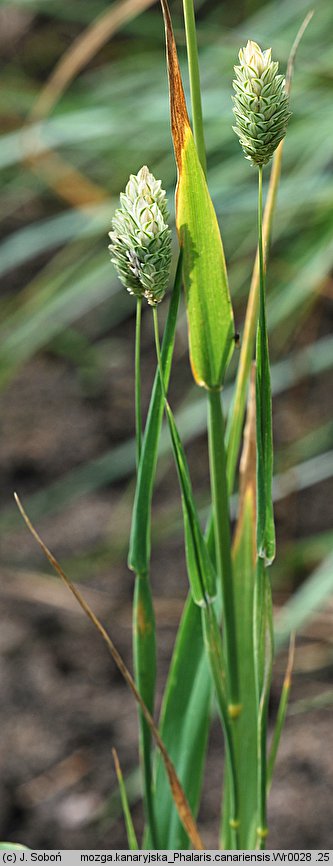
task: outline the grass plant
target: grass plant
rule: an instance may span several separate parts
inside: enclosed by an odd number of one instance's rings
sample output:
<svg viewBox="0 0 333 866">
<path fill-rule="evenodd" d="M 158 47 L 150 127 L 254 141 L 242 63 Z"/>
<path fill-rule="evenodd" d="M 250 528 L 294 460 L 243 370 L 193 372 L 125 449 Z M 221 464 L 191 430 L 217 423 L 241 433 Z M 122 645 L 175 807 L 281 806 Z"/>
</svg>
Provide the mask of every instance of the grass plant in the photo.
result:
<svg viewBox="0 0 333 866">
<path fill-rule="evenodd" d="M 138 844 L 117 752 L 114 757 L 130 849 L 203 849 L 204 842 L 197 822 L 213 706 L 217 707 L 224 738 L 224 771 L 219 846 L 228 850 L 265 849 L 267 836 L 267 801 L 290 693 L 294 638 L 291 642 L 288 664 L 270 750 L 268 742 L 268 710 L 274 658 L 274 631 L 270 571 L 275 555 L 272 400 L 276 383 L 276 366 L 270 364 L 268 338 L 274 324 L 274 300 L 266 302 L 266 279 L 273 218 L 280 179 L 283 143 L 290 117 L 289 99 L 295 51 L 311 16 L 306 17 L 293 43 L 285 82 L 270 54 L 251 41 L 240 51 L 235 84 L 235 129 L 247 159 L 252 162 L 252 180 L 258 172 L 257 219 L 256 256 L 251 273 L 242 217 L 236 230 L 225 228 L 232 254 L 228 270 L 215 206 L 226 195 L 232 222 L 236 220 L 232 198 L 237 178 L 245 178 L 241 153 L 227 157 L 233 184 L 228 189 L 218 166 L 213 202 L 208 184 L 198 49 L 193 0 L 183 0 L 191 100 L 191 126 L 168 2 L 161 0 L 165 29 L 172 137 L 178 176 L 175 212 L 178 247 L 172 234 L 164 189 L 144 163 L 138 174 L 131 174 L 117 210 L 113 210 L 110 252 L 119 277 L 136 305 L 135 346 L 135 438 L 123 449 L 124 475 L 129 460 L 136 464 L 136 482 L 132 514 L 128 562 L 134 574 L 133 623 L 133 677 L 126 667 L 108 633 L 37 533 L 17 496 L 20 513 L 56 572 L 63 579 L 107 645 L 138 705 L 145 826 Z M 59 319 L 49 322 L 48 339 L 56 337 L 57 328 L 74 324 L 78 296 L 82 313 L 97 303 L 90 290 L 91 273 L 99 273 L 97 294 L 102 304 L 111 286 L 99 251 L 79 262 L 77 252 L 89 236 L 92 250 L 109 202 L 102 186 L 104 167 L 88 193 L 95 198 L 91 212 L 69 188 L 76 211 L 69 221 L 73 240 L 27 288 L 18 302 L 6 301 L 6 331 L 2 345 L 4 385 L 42 341 L 41 328 L 45 311 L 57 310 Z M 158 721 L 155 711 L 157 637 L 151 584 L 152 500 L 160 448 L 172 452 L 179 480 L 189 592 L 179 626 Z M 103 135 L 117 141 L 117 124 L 109 126 L 105 109 L 93 109 L 93 96 L 103 101 L 103 81 L 91 80 L 90 102 L 71 126 L 43 121 L 95 47 L 103 42 L 103 26 L 94 26 L 92 43 L 83 39 L 50 80 L 31 111 L 31 123 L 42 123 L 33 164 L 29 137 L 24 147 L 25 170 L 38 169 L 42 156 L 57 195 L 64 197 L 61 183 L 56 185 L 52 150 L 84 140 L 83 126 L 100 125 L 102 158 L 106 151 Z M 182 285 L 185 297 L 190 362 L 195 385 L 205 390 L 208 425 L 202 398 L 191 397 L 188 426 L 207 430 L 210 490 L 206 531 L 192 482 L 184 444 L 193 433 L 183 434 L 181 420 L 172 410 L 168 395 Z M 331 560 L 329 556 L 302 590 L 284 608 L 277 623 L 277 642 L 286 641 L 310 609 L 319 583 L 322 602 L 327 597 Z M 147 417 L 144 424 L 141 401 L 141 323 L 146 301 L 151 309 L 151 327 L 156 347 L 156 368 Z M 236 343 L 232 285 L 237 274 L 239 295 L 250 282 L 235 385 L 231 401 L 228 380 Z M 286 287 L 280 293 L 287 313 L 275 313 L 278 322 L 291 315 L 291 334 L 299 308 L 297 275 L 291 260 L 291 302 Z M 172 258 L 177 265 L 162 342 L 158 312 L 166 291 Z M 8 132 L 3 157 L 10 192 L 16 181 L 10 173 L 19 136 Z M 135 3 L 127 2 L 107 14 L 108 31 L 135 14 Z M 83 152 L 71 177 L 76 188 L 89 163 L 89 149 Z M 79 490 L 97 484 L 94 465 L 76 483 Z M 54 493 L 56 503 L 71 495 L 73 478 Z M 274 156 L 264 208 L 263 168 Z M 255 194 L 248 184 L 245 211 L 255 214 Z M 170 183 L 170 166 L 163 153 L 156 160 Z M 53 221 L 60 240 L 68 230 L 68 221 Z M 314 265 L 313 286 L 323 278 L 322 263 Z M 120 125 L 127 126 L 119 103 L 115 102 Z M 136 67 L 128 63 L 127 80 L 133 82 Z M 316 231 L 311 252 L 322 253 Z M 262 26 L 269 36 L 269 18 L 264 16 Z M 104 481 L 108 474 L 103 462 L 99 474 Z M 309 165 L 314 158 L 315 145 L 308 152 Z M 22 261 L 28 260 L 28 236 Z M 289 222 L 296 215 L 288 204 Z M 285 238 L 281 221 L 277 237 Z M 320 365 L 316 351 L 311 363 Z M 211 141 L 217 135 L 211 122 Z M 304 269 L 308 261 L 302 247 Z"/>
</svg>

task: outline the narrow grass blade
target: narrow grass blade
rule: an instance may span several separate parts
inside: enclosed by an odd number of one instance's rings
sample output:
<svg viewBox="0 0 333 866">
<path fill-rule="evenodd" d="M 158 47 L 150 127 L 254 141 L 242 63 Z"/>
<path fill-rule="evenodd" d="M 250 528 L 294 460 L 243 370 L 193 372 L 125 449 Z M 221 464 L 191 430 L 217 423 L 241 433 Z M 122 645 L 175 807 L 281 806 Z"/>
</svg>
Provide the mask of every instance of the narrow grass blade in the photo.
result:
<svg viewBox="0 0 333 866">
<path fill-rule="evenodd" d="M 119 786 L 121 800 L 127 835 L 128 844 L 130 850 L 138 850 L 139 848 L 129 806 L 125 783 L 123 777 L 117 753 L 113 747 L 112 751 L 116 774 Z"/>
<path fill-rule="evenodd" d="M 216 216 L 209 193 L 203 170 L 200 163 L 189 122 L 172 26 L 167 0 L 161 0 L 165 25 L 169 81 L 172 135 L 178 172 L 176 200 L 176 222 L 180 245 L 183 252 L 183 272 L 189 331 L 190 359 L 195 382 L 212 390 L 222 388 L 225 372 L 234 347 L 234 325 L 222 241 Z"/>
<path fill-rule="evenodd" d="M 178 473 L 182 496 L 185 541 L 187 568 L 193 599 L 196 604 L 203 607 L 216 597 L 216 578 L 212 564 L 210 560 L 194 502 L 192 487 L 185 454 L 170 407 L 166 404 L 166 409 L 170 432 L 172 440 L 174 455 Z"/>
<path fill-rule="evenodd" d="M 18 229 L 0 242 L 0 276 L 3 277 L 7 273 L 20 265 L 25 265 L 39 255 L 47 253 L 49 258 L 54 249 L 65 243 L 83 238 L 88 239 L 99 237 L 105 231 L 105 225 L 109 223 L 112 205 L 109 199 L 105 204 L 88 207 L 84 210 L 66 210 L 54 216 L 40 220 Z"/>
<path fill-rule="evenodd" d="M 177 470 L 181 492 L 183 512 L 185 545 L 188 577 L 194 602 L 203 608 L 216 597 L 216 579 L 214 570 L 210 559 L 198 516 L 193 494 L 189 470 L 184 449 L 176 425 L 173 414 L 167 399 L 163 381 L 163 371 L 158 328 L 157 307 L 153 307 L 154 327 L 156 351 L 161 384 L 164 400 L 164 406 L 169 428 L 175 462 Z"/>
<path fill-rule="evenodd" d="M 133 509 L 128 560 L 128 566 L 138 574 L 145 574 L 149 568 L 151 544 L 151 506 L 153 487 L 156 469 L 159 440 L 163 416 L 164 403 L 158 370 L 155 379 L 144 434 Z M 182 277 L 182 271 L 181 258 L 179 258 L 163 341 L 161 353 L 164 376 L 164 385 L 167 390 L 170 375 Z"/>
<path fill-rule="evenodd" d="M 300 699 L 291 703 L 289 706 L 288 714 L 295 715 L 306 713 L 315 710 L 328 708 L 333 705 L 333 690 L 328 690 L 310 698 Z"/>
<path fill-rule="evenodd" d="M 152 717 L 141 697 L 136 686 L 133 678 L 123 661 L 110 636 L 78 589 L 67 576 L 60 565 L 40 537 L 28 517 L 17 495 L 14 494 L 15 500 L 21 514 L 29 530 L 35 539 L 54 570 L 63 581 L 75 598 L 104 641 L 114 661 L 140 708 L 150 728 L 153 737 L 163 759 L 173 797 L 180 819 L 196 850 L 204 850 L 204 846 L 190 808 L 174 767 Z"/>
<path fill-rule="evenodd" d="M 289 639 L 292 632 L 298 631 L 313 617 L 317 610 L 323 607 L 327 599 L 333 590 L 333 553 L 331 552 L 323 561 L 313 573 L 284 605 L 276 617 L 275 624 L 275 641 L 278 649 Z"/>
<path fill-rule="evenodd" d="M 269 792 L 271 785 L 277 756 L 281 737 L 287 713 L 291 685 L 293 665 L 294 661 L 295 643 L 295 636 L 293 633 L 290 640 L 287 665 L 278 710 L 269 756 L 267 768 L 267 788 Z"/>
<path fill-rule="evenodd" d="M 86 313 L 109 297 L 119 292 L 119 286 L 110 280 L 110 267 L 104 256 L 90 256 L 89 261 L 76 250 L 76 261 L 67 265 L 63 261 L 63 269 L 54 274 L 51 268 L 47 267 L 42 275 L 26 287 L 27 298 L 0 328 L 1 342 L 0 359 L 1 363 L 0 378 L 0 386 L 6 384 L 24 362 L 28 360 L 31 356 L 81 315 Z"/>
</svg>

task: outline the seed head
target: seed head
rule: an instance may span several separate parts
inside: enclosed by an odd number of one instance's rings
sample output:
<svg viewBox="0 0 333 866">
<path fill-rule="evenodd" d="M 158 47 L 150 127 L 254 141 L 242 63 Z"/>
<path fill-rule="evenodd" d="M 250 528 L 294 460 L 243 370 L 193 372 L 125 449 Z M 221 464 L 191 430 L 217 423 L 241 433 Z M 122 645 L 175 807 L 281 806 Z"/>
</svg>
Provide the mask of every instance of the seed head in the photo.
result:
<svg viewBox="0 0 333 866">
<path fill-rule="evenodd" d="M 112 221 L 112 230 L 109 234 L 111 242 L 109 246 L 111 257 L 121 281 L 130 293 L 139 297 L 145 297 L 150 305 L 154 306 L 163 299 L 168 281 L 171 256 L 171 232 L 168 226 L 168 215 L 165 191 L 161 187 L 161 181 L 157 181 L 144 165 L 136 175 L 131 175 L 127 184 L 125 192 L 120 194 L 120 208 L 116 211 Z"/>
<path fill-rule="evenodd" d="M 236 119 L 236 126 L 232 128 L 237 134 L 246 157 L 254 165 L 260 166 L 268 163 L 278 145 L 285 135 L 290 116 L 288 96 L 285 87 L 285 81 L 282 75 L 278 74 L 278 63 L 271 60 L 271 49 L 262 50 L 256 42 L 249 40 L 246 46 L 239 53 L 240 65 L 234 67 L 236 75 L 233 85 L 235 92 L 233 109 Z"/>
</svg>

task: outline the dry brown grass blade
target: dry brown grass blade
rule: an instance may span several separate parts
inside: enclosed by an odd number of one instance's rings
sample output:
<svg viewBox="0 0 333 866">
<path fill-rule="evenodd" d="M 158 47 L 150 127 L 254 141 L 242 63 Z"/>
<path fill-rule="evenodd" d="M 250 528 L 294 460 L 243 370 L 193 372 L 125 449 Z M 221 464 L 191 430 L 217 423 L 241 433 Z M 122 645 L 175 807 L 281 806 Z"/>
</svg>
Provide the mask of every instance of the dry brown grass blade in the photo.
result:
<svg viewBox="0 0 333 866">
<path fill-rule="evenodd" d="M 85 209 L 86 206 L 100 203 L 108 198 L 107 192 L 101 187 L 94 183 L 56 153 L 48 148 L 44 151 L 36 156 L 25 157 L 24 161 L 25 165 L 37 174 L 60 198 L 73 207 Z"/>
<path fill-rule="evenodd" d="M 188 835 L 195 850 L 204 850 L 204 846 L 187 800 L 172 762 L 170 758 L 153 719 L 139 693 L 133 678 L 108 633 L 78 589 L 67 576 L 58 562 L 41 538 L 28 517 L 16 492 L 14 498 L 21 514 L 29 530 L 39 545 L 44 554 L 57 574 L 62 579 L 100 635 L 104 641 L 113 659 L 139 706 L 148 724 L 156 744 L 161 754 L 169 781 L 172 794 L 179 817 Z"/>
<path fill-rule="evenodd" d="M 112 752 L 119 789 L 120 796 L 122 805 L 123 815 L 125 822 L 127 834 L 127 840 L 131 850 L 138 850 L 139 847 L 132 819 L 124 780 L 117 752 L 113 747 Z"/>
<path fill-rule="evenodd" d="M 112 748 L 112 754 L 114 762 L 115 768 L 116 773 L 118 781 L 122 777 L 122 773 L 118 756 L 117 752 L 115 748 Z"/>
<path fill-rule="evenodd" d="M 291 686 L 292 673 L 294 665 L 295 649 L 295 633 L 293 632 L 290 637 L 287 664 L 281 694 L 271 745 L 267 768 L 267 791 L 269 792 L 272 782 L 273 774 L 279 747 L 282 732 L 286 717 L 290 692 Z"/>
<path fill-rule="evenodd" d="M 166 44 L 167 64 L 169 83 L 171 124 L 173 143 L 178 170 L 181 171 L 182 153 L 187 130 L 190 129 L 190 124 L 186 104 L 178 58 L 169 8 L 167 0 L 161 0 L 161 4 L 165 28 Z"/>
<path fill-rule="evenodd" d="M 252 366 L 247 408 L 247 416 L 244 431 L 243 445 L 240 463 L 240 509 L 247 490 L 251 489 L 255 502 L 256 492 L 256 398 L 256 387 L 255 383 L 256 369 L 256 365 L 253 361 Z"/>
<path fill-rule="evenodd" d="M 304 34 L 314 14 L 314 10 L 310 10 L 307 14 L 302 23 L 295 38 L 294 42 L 290 51 L 287 67 L 286 80 L 286 89 L 288 94 L 290 93 L 292 77 L 293 73 L 296 55 L 299 45 Z"/>
<path fill-rule="evenodd" d="M 88 27 L 74 42 L 61 58 L 40 93 L 31 111 L 30 120 L 37 121 L 48 115 L 71 82 L 122 25 L 136 17 L 139 13 L 153 5 L 157 0 L 119 0 Z"/>
<path fill-rule="evenodd" d="M 292 674 L 294 666 L 296 636 L 294 632 L 290 635 L 290 638 L 287 663 L 285 675 L 284 679 L 283 688 L 289 691 L 291 687 Z"/>
<path fill-rule="evenodd" d="M 28 118 L 31 123 L 44 119 L 54 107 L 71 82 L 119 28 L 157 0 L 120 0 L 93 22 L 76 40 L 61 58 L 36 99 Z M 46 184 L 51 187 L 62 200 L 79 209 L 89 204 L 98 203 L 106 199 L 107 195 L 104 189 L 91 181 L 52 150 L 47 148 L 42 153 L 24 160 L 26 165 L 43 179 Z"/>
<path fill-rule="evenodd" d="M 246 421 L 244 431 L 242 452 L 240 460 L 239 499 L 238 517 L 234 536 L 233 549 L 235 553 L 243 533 L 244 527 L 244 512 L 247 506 L 247 502 L 250 501 L 251 506 L 253 534 L 253 558 L 255 564 L 256 558 L 256 462 L 257 458 L 256 449 L 256 388 L 255 384 L 256 370 L 255 361 L 252 365 L 248 399 Z"/>
</svg>

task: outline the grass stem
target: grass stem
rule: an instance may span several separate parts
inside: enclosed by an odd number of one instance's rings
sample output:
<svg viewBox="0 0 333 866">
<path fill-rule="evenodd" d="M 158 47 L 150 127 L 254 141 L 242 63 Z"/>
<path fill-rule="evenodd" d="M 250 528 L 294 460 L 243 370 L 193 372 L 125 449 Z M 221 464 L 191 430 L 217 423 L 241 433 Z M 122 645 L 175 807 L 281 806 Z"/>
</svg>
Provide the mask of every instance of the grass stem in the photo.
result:
<svg viewBox="0 0 333 866">
<path fill-rule="evenodd" d="M 133 604 L 133 649 L 135 680 L 139 693 L 152 716 L 154 712 L 156 677 L 156 639 L 155 618 L 149 574 L 136 574 Z M 150 834 L 151 843 L 154 848 L 158 848 L 158 843 L 153 791 L 152 750 L 152 740 L 151 731 L 140 707 L 139 709 L 140 737 L 140 747 L 143 775 L 144 801 L 146 819 Z"/>
<path fill-rule="evenodd" d="M 156 633 L 154 609 L 149 575 L 147 570 L 145 573 L 136 573 L 133 603 L 133 652 L 136 683 L 141 696 L 150 712 L 153 716 L 154 708 L 156 677 Z M 140 737 L 140 746 L 143 771 L 145 812 L 153 847 L 158 848 L 157 831 L 152 784 L 152 740 L 150 728 L 139 707 Z M 138 298 L 136 309 L 135 356 L 135 421 L 136 443 L 136 459 L 137 473 L 139 470 L 142 448 L 141 376 L 141 330 L 142 298 Z"/>
<path fill-rule="evenodd" d="M 263 197 L 262 193 L 263 175 L 263 168 L 260 164 L 258 175 L 258 243 L 259 265 L 259 317 L 260 327 L 263 332 L 266 328 L 265 315 L 265 268 L 263 242 Z"/>
<path fill-rule="evenodd" d="M 257 831 L 258 847 L 261 851 L 265 848 L 267 829 L 267 776 L 266 713 L 265 698 L 261 691 L 260 678 L 257 672 L 258 704 L 259 709 L 258 724 L 258 825 Z M 258 245 L 259 267 L 259 317 L 258 330 L 262 340 L 266 340 L 265 291 L 265 272 L 262 223 L 263 217 L 263 203 L 262 190 L 263 168 L 259 165 L 258 180 Z M 255 607 L 257 611 L 256 617 L 258 623 L 264 615 L 263 608 L 264 590 L 262 586 L 265 582 L 265 567 L 263 561 L 259 556 L 258 562 L 256 596 Z M 263 505 L 260 494 L 260 485 L 258 480 L 257 485 L 257 500 L 258 520 L 260 521 L 259 515 Z M 258 439 L 258 430 L 261 426 L 261 418 L 258 418 L 258 399 L 257 401 L 257 441 Z M 258 378 L 258 367 L 257 369 L 257 392 L 262 388 L 261 382 Z M 257 630 L 265 632 L 265 624 Z M 258 354 L 258 336 L 257 338 L 257 356 Z M 257 474 L 260 467 L 257 466 Z"/>
<path fill-rule="evenodd" d="M 135 419 L 136 441 L 136 466 L 138 471 L 140 462 L 142 443 L 142 423 L 141 400 L 141 371 L 140 366 L 141 344 L 141 324 L 142 302 L 142 297 L 137 298 L 136 313 L 135 353 Z"/>
<path fill-rule="evenodd" d="M 163 369 L 159 333 L 158 314 L 157 307 L 156 304 L 153 308 L 153 317 L 154 333 L 156 354 L 159 373 L 160 380 L 160 384 L 164 401 L 165 404 L 167 401 L 167 397 L 165 387 Z"/>
<path fill-rule="evenodd" d="M 185 25 L 190 87 L 194 138 L 200 162 L 204 172 L 206 175 L 206 156 L 203 123 L 201 92 L 197 40 L 193 0 L 183 0 L 183 5 Z"/>
</svg>

